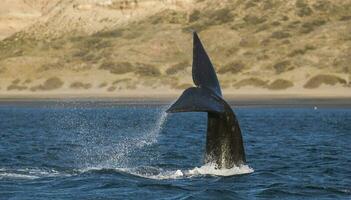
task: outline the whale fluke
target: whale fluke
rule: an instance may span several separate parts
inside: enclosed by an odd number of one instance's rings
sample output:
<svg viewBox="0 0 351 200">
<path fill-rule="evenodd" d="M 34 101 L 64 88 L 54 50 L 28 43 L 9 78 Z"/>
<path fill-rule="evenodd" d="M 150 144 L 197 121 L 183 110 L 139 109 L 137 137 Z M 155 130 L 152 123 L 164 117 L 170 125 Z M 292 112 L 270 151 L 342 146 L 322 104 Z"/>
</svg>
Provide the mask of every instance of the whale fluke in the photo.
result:
<svg viewBox="0 0 351 200">
<path fill-rule="evenodd" d="M 225 110 L 224 106 L 221 101 L 221 99 L 214 95 L 212 95 L 212 91 L 208 89 L 204 88 L 192 87 L 187 89 L 183 92 L 183 93 L 178 99 L 166 112 L 172 113 L 179 112 L 210 112 L 221 113 L 225 112 Z"/>
<path fill-rule="evenodd" d="M 223 99 L 221 89 L 213 66 L 197 34 L 194 31 L 193 56 L 192 74 L 194 83 L 197 87 L 191 87 L 185 90 L 181 96 L 178 99 L 166 112 L 172 113 L 181 112 L 208 112 L 208 117 L 205 162 L 217 164 L 218 168 L 231 168 L 245 163 L 246 161 L 243 141 L 239 124 L 233 111 L 227 102 Z"/>
<path fill-rule="evenodd" d="M 193 81 L 196 86 L 201 88 L 205 87 L 211 90 L 219 96 L 222 96 L 222 94 L 218 79 L 211 61 L 204 48 L 196 32 L 194 32 L 193 38 L 193 56 L 192 73 Z"/>
</svg>

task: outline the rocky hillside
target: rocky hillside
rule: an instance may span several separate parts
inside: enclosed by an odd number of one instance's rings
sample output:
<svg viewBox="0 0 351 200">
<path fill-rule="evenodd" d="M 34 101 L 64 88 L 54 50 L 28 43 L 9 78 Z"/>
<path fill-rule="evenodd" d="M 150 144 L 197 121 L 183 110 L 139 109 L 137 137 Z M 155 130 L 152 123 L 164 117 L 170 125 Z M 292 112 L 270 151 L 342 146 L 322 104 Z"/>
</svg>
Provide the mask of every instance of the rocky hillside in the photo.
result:
<svg viewBox="0 0 351 200">
<path fill-rule="evenodd" d="M 204 0 L 27 0 L 5 1 L 5 6 L 0 7 L 0 25 L 6 20 L 3 13 L 31 13 L 27 24 L 15 26 L 16 32 L 0 41 L 0 93 L 71 92 L 79 91 L 89 93 L 97 92 L 152 91 L 156 88 L 160 91 L 176 91 L 187 87 L 192 84 L 191 75 L 191 31 L 196 30 L 199 34 L 216 67 L 222 87 L 228 92 L 251 89 L 262 91 L 316 91 L 327 88 L 335 90 L 351 91 L 351 0 Z M 0 31 L 5 30 L 0 26 Z"/>
</svg>

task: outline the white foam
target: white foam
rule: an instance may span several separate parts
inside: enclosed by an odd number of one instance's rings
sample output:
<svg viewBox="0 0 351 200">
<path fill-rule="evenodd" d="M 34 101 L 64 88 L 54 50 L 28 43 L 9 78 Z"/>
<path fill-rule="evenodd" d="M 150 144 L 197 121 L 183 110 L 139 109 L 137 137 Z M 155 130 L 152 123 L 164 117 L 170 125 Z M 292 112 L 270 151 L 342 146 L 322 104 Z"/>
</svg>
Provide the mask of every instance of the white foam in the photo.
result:
<svg viewBox="0 0 351 200">
<path fill-rule="evenodd" d="M 142 172 L 138 172 L 134 170 L 126 169 L 118 169 L 121 171 L 132 174 L 132 175 L 141 177 L 151 179 L 161 180 L 168 179 L 177 179 L 184 178 L 184 174 L 181 170 L 169 171 L 159 170 L 159 172 L 157 173 Z"/>
<path fill-rule="evenodd" d="M 193 169 L 188 171 L 188 174 L 193 176 L 200 175 L 206 175 L 225 176 L 231 176 L 235 175 L 248 174 L 254 172 L 254 170 L 247 165 L 234 166 L 233 168 L 227 169 L 218 169 L 216 165 L 214 164 L 207 164 L 205 165 L 200 167 L 196 167 Z"/>
<path fill-rule="evenodd" d="M 7 178 L 22 179 L 35 179 L 39 178 L 38 176 L 30 175 L 21 174 L 15 173 L 8 173 L 4 172 L 6 173 L 0 173 L 0 179 Z"/>
<path fill-rule="evenodd" d="M 12 179 L 34 179 L 46 177 L 51 177 L 66 176 L 70 176 L 73 174 L 62 173 L 64 172 L 59 172 L 55 170 L 51 169 L 49 170 L 45 169 L 31 168 L 33 169 L 28 168 L 18 169 L 12 170 L 14 169 L 9 169 L 1 168 L 0 171 L 0 179 L 5 179 L 3 178 Z"/>
<path fill-rule="evenodd" d="M 203 176 L 207 175 L 214 176 L 232 176 L 236 175 L 249 174 L 255 171 L 247 165 L 235 166 L 230 169 L 218 169 L 215 164 L 206 164 L 206 165 L 187 170 L 166 170 L 158 168 L 151 167 L 135 168 L 117 168 L 113 170 L 115 170 L 130 174 L 136 176 L 145 178 L 161 180 L 168 179 L 172 179 L 191 178 L 199 176 Z M 81 171 L 97 170 L 101 170 L 103 168 L 89 168 Z"/>
</svg>

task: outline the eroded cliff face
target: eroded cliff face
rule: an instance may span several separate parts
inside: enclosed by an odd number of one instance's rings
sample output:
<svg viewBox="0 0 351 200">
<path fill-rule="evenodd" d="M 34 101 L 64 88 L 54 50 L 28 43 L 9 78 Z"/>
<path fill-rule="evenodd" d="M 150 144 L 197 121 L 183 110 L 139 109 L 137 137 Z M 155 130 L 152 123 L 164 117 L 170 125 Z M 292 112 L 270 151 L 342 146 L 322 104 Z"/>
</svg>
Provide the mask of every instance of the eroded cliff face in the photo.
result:
<svg viewBox="0 0 351 200">
<path fill-rule="evenodd" d="M 111 92 L 116 91 L 162 88 L 166 90 L 180 90 L 191 85 L 191 31 L 198 31 L 213 61 L 223 88 L 229 92 L 249 88 L 262 91 L 289 91 L 321 89 L 326 87 L 350 90 L 351 68 L 351 1 L 337 0 L 293 0 L 289 1 L 277 0 L 229 0 L 214 1 L 206 0 L 88 0 L 33 1 L 15 0 L 24 6 L 16 8 L 21 13 L 32 12 L 30 23 L 17 28 L 18 31 L 0 42 L 0 72 L 1 92 L 26 92 L 66 90 L 101 91 Z M 53 88 L 42 86 L 53 80 L 62 83 Z M 10 1 L 5 1 L 10 9 Z"/>
</svg>

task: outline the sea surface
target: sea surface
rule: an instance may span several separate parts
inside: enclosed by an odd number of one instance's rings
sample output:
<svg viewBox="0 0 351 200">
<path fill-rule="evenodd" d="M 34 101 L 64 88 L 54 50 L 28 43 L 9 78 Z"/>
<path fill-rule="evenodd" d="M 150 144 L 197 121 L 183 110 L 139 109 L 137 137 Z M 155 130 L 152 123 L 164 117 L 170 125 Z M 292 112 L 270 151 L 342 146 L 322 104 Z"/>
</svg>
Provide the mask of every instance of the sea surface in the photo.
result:
<svg viewBox="0 0 351 200">
<path fill-rule="evenodd" d="M 319 107 L 309 106 L 283 106 L 275 107 L 245 106 L 233 107 L 241 126 L 247 158 L 247 165 L 219 171 L 214 165 L 203 165 L 207 119 L 207 113 L 188 113 L 164 114 L 168 105 L 148 104 L 125 104 L 109 102 L 100 103 L 90 102 L 81 103 L 77 102 L 25 102 L 21 103 L 0 103 L 0 199 L 105 199 L 265 199 L 351 199 L 351 109 L 338 106 Z"/>
</svg>

